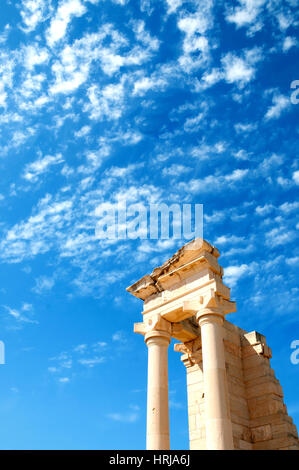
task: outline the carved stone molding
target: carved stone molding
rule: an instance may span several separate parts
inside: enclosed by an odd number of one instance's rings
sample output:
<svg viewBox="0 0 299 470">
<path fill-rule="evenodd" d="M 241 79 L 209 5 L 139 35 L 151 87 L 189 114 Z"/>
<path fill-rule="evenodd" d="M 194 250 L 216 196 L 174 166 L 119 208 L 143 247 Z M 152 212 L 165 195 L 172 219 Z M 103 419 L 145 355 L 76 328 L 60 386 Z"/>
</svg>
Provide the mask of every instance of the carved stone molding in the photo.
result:
<svg viewBox="0 0 299 470">
<path fill-rule="evenodd" d="M 182 359 L 186 367 L 190 367 L 195 364 L 197 363 L 201 363 L 202 361 L 202 351 L 201 338 L 199 337 L 192 341 L 184 343 L 178 343 L 174 345 L 174 350 L 183 354 Z"/>
</svg>

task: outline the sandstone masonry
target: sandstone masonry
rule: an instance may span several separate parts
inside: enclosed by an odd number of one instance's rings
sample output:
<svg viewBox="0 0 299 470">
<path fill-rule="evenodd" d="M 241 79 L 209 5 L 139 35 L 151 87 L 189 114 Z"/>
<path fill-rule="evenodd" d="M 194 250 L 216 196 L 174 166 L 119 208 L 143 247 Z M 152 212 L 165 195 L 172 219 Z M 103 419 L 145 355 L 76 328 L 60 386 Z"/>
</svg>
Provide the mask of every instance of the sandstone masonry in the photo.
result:
<svg viewBox="0 0 299 470">
<path fill-rule="evenodd" d="M 135 324 L 134 331 L 143 334 L 148 350 L 147 449 L 170 449 L 169 428 L 167 350 L 172 337 L 179 341 L 174 349 L 182 354 L 181 359 L 186 367 L 188 403 L 190 449 L 244 449 L 248 450 L 299 449 L 299 443 L 296 426 L 288 415 L 281 387 L 270 364 L 271 350 L 267 345 L 265 337 L 255 331 L 247 332 L 225 320 L 225 314 L 236 311 L 236 303 L 230 301 L 230 289 L 222 282 L 223 270 L 218 263 L 219 251 L 202 239 L 196 239 L 182 247 L 171 259 L 126 289 L 131 293 L 144 301 L 143 322 Z"/>
</svg>

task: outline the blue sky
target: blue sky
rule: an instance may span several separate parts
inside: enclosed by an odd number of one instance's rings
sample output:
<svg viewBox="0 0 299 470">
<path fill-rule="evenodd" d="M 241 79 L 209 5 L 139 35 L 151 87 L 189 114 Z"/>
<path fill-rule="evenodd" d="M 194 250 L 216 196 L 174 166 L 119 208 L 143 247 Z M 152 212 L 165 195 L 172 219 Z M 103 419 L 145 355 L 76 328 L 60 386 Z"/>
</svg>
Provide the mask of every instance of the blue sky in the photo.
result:
<svg viewBox="0 0 299 470">
<path fill-rule="evenodd" d="M 142 303 L 125 292 L 125 288 L 171 256 L 186 240 L 96 240 L 96 208 L 114 204 L 120 198 L 131 203 L 203 203 L 205 239 L 219 247 L 226 280 L 239 311 L 227 318 L 243 328 L 264 333 L 273 352 L 272 364 L 283 386 L 289 411 L 299 425 L 298 382 L 299 365 L 290 364 L 290 343 L 298 338 L 298 199 L 299 172 L 297 154 L 299 106 L 291 103 L 291 83 L 298 78 L 298 0 L 214 0 L 29 0 L 17 1 L 1 0 L 0 31 L 0 211 L 0 338 L 6 345 L 6 364 L 0 366 L 0 444 L 1 448 L 142 449 L 145 443 L 146 373 L 147 352 L 141 336 L 133 334 L 133 323 L 141 320 Z M 169 353 L 170 412 L 172 448 L 188 448 L 185 371 L 171 343 Z"/>
</svg>

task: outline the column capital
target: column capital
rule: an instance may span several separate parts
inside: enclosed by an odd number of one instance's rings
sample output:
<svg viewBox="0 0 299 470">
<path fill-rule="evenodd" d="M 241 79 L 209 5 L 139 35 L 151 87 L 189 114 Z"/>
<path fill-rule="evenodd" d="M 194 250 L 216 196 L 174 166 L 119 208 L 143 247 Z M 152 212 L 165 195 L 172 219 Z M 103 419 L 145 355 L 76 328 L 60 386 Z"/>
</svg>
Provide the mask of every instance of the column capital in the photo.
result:
<svg viewBox="0 0 299 470">
<path fill-rule="evenodd" d="M 199 326 L 200 327 L 208 323 L 217 323 L 221 325 L 223 325 L 225 317 L 222 313 L 215 309 L 216 310 L 209 308 L 211 309 L 206 308 L 208 309 L 204 309 L 201 311 L 197 312 L 196 317 L 197 322 Z"/>
<path fill-rule="evenodd" d="M 187 312 L 195 316 L 198 320 L 203 317 L 211 316 L 215 317 L 215 321 L 217 321 L 217 317 L 219 317 L 218 321 L 221 321 L 221 318 L 224 319 L 225 315 L 229 313 L 236 312 L 236 303 L 229 300 L 217 294 L 214 289 L 210 289 L 206 294 L 193 299 L 188 301 L 183 302 L 183 311 Z"/>
<path fill-rule="evenodd" d="M 154 315 L 140 323 L 134 323 L 134 332 L 139 333 L 143 335 L 146 343 L 147 343 L 149 339 L 154 338 L 162 338 L 167 339 L 170 344 L 171 339 L 172 329 L 172 324 L 163 318 L 159 315 Z"/>
</svg>

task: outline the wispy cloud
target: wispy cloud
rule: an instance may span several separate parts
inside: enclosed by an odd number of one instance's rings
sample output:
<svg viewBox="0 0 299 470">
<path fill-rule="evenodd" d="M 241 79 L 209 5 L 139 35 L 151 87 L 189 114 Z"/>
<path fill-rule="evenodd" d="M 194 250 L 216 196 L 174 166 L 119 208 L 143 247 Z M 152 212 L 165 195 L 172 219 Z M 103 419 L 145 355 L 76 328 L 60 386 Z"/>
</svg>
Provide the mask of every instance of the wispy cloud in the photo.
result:
<svg viewBox="0 0 299 470">
<path fill-rule="evenodd" d="M 227 285 L 234 288 L 241 277 L 247 276 L 252 274 L 252 266 L 245 264 L 241 264 L 243 265 L 235 266 L 229 266 L 225 268 L 224 273 L 224 280 Z"/>
<path fill-rule="evenodd" d="M 139 406 L 135 405 L 130 405 L 129 408 L 131 408 L 131 411 L 118 412 L 108 413 L 107 417 L 113 421 L 125 423 L 134 423 L 139 419 L 140 415 Z"/>
<path fill-rule="evenodd" d="M 3 307 L 9 316 L 10 317 L 14 318 L 16 322 L 20 324 L 25 323 L 38 324 L 37 320 L 33 318 L 34 314 L 33 307 L 32 305 L 27 303 L 23 303 L 23 305 L 18 309 L 12 308 L 6 305 L 3 305 Z"/>
<path fill-rule="evenodd" d="M 272 99 L 272 104 L 268 109 L 265 115 L 265 119 L 268 120 L 274 119 L 278 119 L 284 111 L 286 111 L 291 105 L 290 98 L 281 94 L 275 93 Z"/>
<path fill-rule="evenodd" d="M 58 154 L 53 156 L 49 155 L 42 157 L 31 163 L 26 165 L 24 171 L 23 178 L 32 183 L 35 183 L 38 179 L 40 175 L 45 173 L 49 171 L 51 166 L 56 165 L 63 162 L 62 154 Z"/>
<path fill-rule="evenodd" d="M 45 276 L 40 276 L 42 277 L 37 278 L 35 282 L 35 285 L 32 290 L 36 293 L 40 295 L 50 291 L 53 287 L 55 283 L 55 282 L 54 278 Z"/>
</svg>

